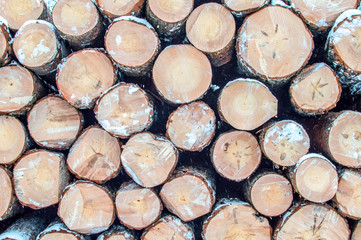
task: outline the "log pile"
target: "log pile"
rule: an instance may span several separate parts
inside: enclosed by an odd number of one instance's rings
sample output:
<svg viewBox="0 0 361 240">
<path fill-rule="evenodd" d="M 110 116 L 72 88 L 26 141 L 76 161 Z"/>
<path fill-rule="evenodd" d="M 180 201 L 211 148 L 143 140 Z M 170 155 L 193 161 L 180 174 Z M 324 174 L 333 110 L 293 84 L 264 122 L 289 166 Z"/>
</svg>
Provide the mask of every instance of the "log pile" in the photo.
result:
<svg viewBox="0 0 361 240">
<path fill-rule="evenodd" d="M 235 240 L 241 239 L 310 240 L 361 240 L 361 11 L 360 0 L 212 0 L 0 0 L 0 240 Z"/>
</svg>

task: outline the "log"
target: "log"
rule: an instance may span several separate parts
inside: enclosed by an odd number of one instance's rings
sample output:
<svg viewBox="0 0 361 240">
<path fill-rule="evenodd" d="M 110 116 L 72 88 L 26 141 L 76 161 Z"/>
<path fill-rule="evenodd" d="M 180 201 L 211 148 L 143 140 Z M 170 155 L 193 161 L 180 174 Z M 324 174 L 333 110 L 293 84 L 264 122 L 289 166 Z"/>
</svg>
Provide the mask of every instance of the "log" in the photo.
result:
<svg viewBox="0 0 361 240">
<path fill-rule="evenodd" d="M 125 16 L 114 19 L 113 23 L 109 27 L 105 35 L 105 48 L 112 59 L 123 73 L 130 76 L 140 77 L 150 73 L 153 63 L 160 49 L 160 41 L 157 34 L 154 29 L 146 20 L 131 16 Z"/>
<path fill-rule="evenodd" d="M 31 136 L 38 145 L 44 148 L 58 150 L 64 150 L 69 149 L 81 131 L 83 124 L 83 114 L 59 96 L 53 95 L 48 95 L 37 102 L 30 111 L 27 118 L 29 132 Z"/>
<path fill-rule="evenodd" d="M 173 0 L 169 1 L 165 0 L 161 1 L 157 0 L 149 0 L 146 4 L 146 18 L 155 28 L 157 32 L 165 41 L 170 40 L 178 36 L 180 36 L 184 34 L 186 21 L 193 8 L 194 4 L 194 0 L 180 0 L 182 1 Z"/>
<path fill-rule="evenodd" d="M 221 199 L 210 215 L 203 223 L 202 240 L 235 239 L 265 239 L 271 240 L 272 229 L 266 217 L 258 215 L 256 211 L 247 203 L 236 199 Z"/>
<path fill-rule="evenodd" d="M 311 33 L 299 17 L 285 6 L 278 5 L 276 6 L 267 6 L 247 17 L 238 31 L 236 47 L 238 63 L 242 72 L 252 77 L 256 77 L 273 86 L 279 86 L 287 83 L 290 78 L 302 69 L 307 63 L 312 54 L 314 45 Z"/>
<path fill-rule="evenodd" d="M 119 0 L 95 0 L 100 11 L 104 14 L 106 18 L 112 21 L 116 18 L 123 16 L 133 15 L 135 16 L 139 16 L 142 12 L 145 0 L 125 0 L 127 1 Z"/>
<path fill-rule="evenodd" d="M 340 216 L 335 210 L 327 205 L 314 204 L 301 204 L 297 205 L 284 214 L 282 218 L 279 219 L 277 226 L 274 231 L 274 239 L 277 240 L 300 239 L 323 239 L 344 240 L 348 240 L 350 236 L 350 230 L 347 221 Z"/>
<path fill-rule="evenodd" d="M 96 240 L 135 240 L 135 239 L 132 233 L 124 227 L 120 225 L 112 225 L 112 227 L 108 230 L 107 231 L 100 234 Z"/>
<path fill-rule="evenodd" d="M 20 203 L 33 209 L 41 209 L 58 203 L 61 195 L 64 189 L 70 182 L 70 175 L 65 163 L 64 154 L 42 150 L 31 150 L 23 155 L 15 165 L 13 171 L 13 179 L 15 192 Z"/>
<path fill-rule="evenodd" d="M 235 21 L 230 11 L 222 5 L 215 3 L 205 3 L 192 11 L 186 22 L 186 35 L 191 44 L 200 50 L 205 53 L 215 67 L 221 66 L 231 61 L 235 40 L 235 34 L 236 26 Z"/>
<path fill-rule="evenodd" d="M 51 23 L 41 20 L 37 20 L 35 21 L 27 21 L 17 32 L 13 41 L 13 50 L 16 57 L 20 63 L 37 74 L 42 75 L 48 75 L 55 71 L 62 58 L 66 56 L 66 51 L 59 37 L 57 36 L 55 27 Z"/>
<path fill-rule="evenodd" d="M 115 177 L 119 174 L 121 167 L 121 162 L 120 158 L 121 152 L 121 142 L 101 128 L 97 126 L 90 126 L 83 132 L 72 146 L 67 157 L 67 165 L 69 170 L 79 179 L 81 179 L 93 181 L 99 184 L 103 184 L 107 181 Z"/>
<path fill-rule="evenodd" d="M 233 127 L 239 130 L 253 130 L 259 127 L 273 117 L 277 115 L 277 110 L 278 100 L 264 84 L 256 80 L 239 78 L 235 80 L 228 82 L 221 92 L 218 99 L 218 111 L 222 119 Z"/>
<path fill-rule="evenodd" d="M 65 224 L 60 221 L 54 221 L 44 230 L 38 235 L 37 234 L 36 240 L 88 240 L 90 239 L 80 234 L 73 231 L 71 231 L 67 228 Z"/>
<path fill-rule="evenodd" d="M 104 53 L 102 49 L 84 49 L 73 53 L 63 60 L 57 71 L 56 80 L 56 84 L 60 94 L 66 100 L 72 105 L 80 109 L 89 109 L 93 107 L 96 101 L 101 94 L 114 85 L 117 79 L 116 70 L 108 56 Z"/>
<path fill-rule="evenodd" d="M 291 102 L 297 113 L 314 116 L 323 114 L 335 107 L 341 96 L 342 88 L 341 90 L 341 85 L 333 70 L 325 63 L 315 63 L 312 65 L 308 66 L 301 71 L 296 77 L 291 80 L 290 92 Z"/>
<path fill-rule="evenodd" d="M 361 219 L 361 210 L 360 206 L 361 202 L 360 197 L 361 176 L 361 174 L 359 171 L 351 169 L 345 169 L 340 175 L 337 192 L 334 198 L 335 205 L 337 208 L 340 214 L 349 218 L 358 220 Z"/>
<path fill-rule="evenodd" d="M 340 164 L 348 167 L 359 168 L 361 167 L 361 129 L 360 125 L 361 119 L 361 114 L 360 112 L 345 110 L 345 111 L 329 113 L 318 121 L 318 122 L 313 129 L 315 146 L 331 159 Z"/>
<path fill-rule="evenodd" d="M 320 1 L 304 0 L 286 0 L 290 5 L 295 12 L 297 12 L 312 30 L 320 32 L 328 30 L 333 24 L 338 16 L 345 11 L 351 9 L 359 7 L 360 0 L 333 1 L 325 0 Z"/>
<path fill-rule="evenodd" d="M 193 102 L 189 104 L 183 105 L 179 107 L 169 115 L 166 127 L 166 136 L 179 148 L 188 151 L 202 151 L 205 147 L 209 145 L 215 133 L 216 125 L 216 119 L 214 111 L 205 103 L 201 101 Z"/>
<path fill-rule="evenodd" d="M 0 190 L 1 194 L 0 201 L 0 222 L 14 216 L 22 211 L 21 207 L 18 201 L 13 188 L 12 180 L 12 176 L 9 170 L 0 165 Z"/>
<path fill-rule="evenodd" d="M 167 240 L 171 239 L 184 240 L 195 240 L 195 236 L 192 228 L 187 224 L 183 222 L 178 218 L 172 215 L 166 215 L 153 224 L 144 231 L 141 237 L 141 240 Z"/>
<path fill-rule="evenodd" d="M 61 37 L 69 43 L 72 48 L 78 50 L 95 44 L 100 41 L 104 30 L 102 17 L 99 13 L 94 3 L 90 0 L 79 0 L 75 1 L 71 0 L 58 0 L 52 10 L 52 21 L 54 25 L 58 31 Z"/>
<path fill-rule="evenodd" d="M 337 18 L 327 37 L 327 41 L 325 47 L 327 51 L 326 56 L 331 65 L 336 71 L 342 85 L 349 88 L 351 94 L 361 94 L 361 67 L 359 64 L 361 50 L 360 45 L 359 34 L 361 27 L 359 23 L 361 18 L 361 11 L 353 9 L 344 12 Z"/>
<path fill-rule="evenodd" d="M 117 84 L 105 92 L 99 99 L 94 109 L 95 116 L 99 123 L 106 131 L 115 136 L 121 138 L 128 138 L 133 134 L 140 132 L 149 128 L 153 121 L 154 109 L 153 105 L 145 91 L 136 84 L 122 82 Z"/>
<path fill-rule="evenodd" d="M 121 185 L 116 195 L 115 202 L 116 206 L 116 210 L 117 216 L 120 222 L 125 226 L 131 229 L 141 230 L 147 227 L 158 219 L 163 209 L 162 203 L 156 193 L 151 189 L 142 187 L 133 182 L 126 182 Z"/>
<path fill-rule="evenodd" d="M 178 162 L 178 152 L 175 146 L 167 139 L 161 136 L 155 135 L 149 132 L 142 133 L 139 133 L 132 136 L 123 147 L 123 150 L 121 156 L 122 165 L 127 173 L 135 182 L 143 187 L 151 188 L 163 184 L 170 176 Z"/>
<path fill-rule="evenodd" d="M 232 13 L 236 18 L 241 18 L 254 12 L 257 11 L 263 7 L 267 4 L 268 4 L 269 0 L 222 0 L 222 2 Z"/>
<path fill-rule="evenodd" d="M 114 221 L 115 215 L 114 205 L 112 195 L 104 188 L 94 183 L 86 181 L 76 181 L 76 182 L 68 186 L 64 191 L 58 207 L 58 215 L 68 228 L 81 234 L 86 234 L 86 235 L 99 233 L 108 229 Z"/>
<path fill-rule="evenodd" d="M 180 168 L 174 172 L 170 179 L 163 185 L 159 194 L 165 207 L 166 207 L 168 211 L 180 218 L 183 222 L 188 222 L 198 218 L 210 212 L 215 202 L 215 186 L 211 177 L 208 173 L 194 168 Z"/>
<path fill-rule="evenodd" d="M 0 234 L 0 240 L 34 240 L 39 233 L 46 227 L 46 218 L 34 215 L 32 216 L 28 214 L 18 219 L 11 224 L 4 232 Z"/>
<path fill-rule="evenodd" d="M 0 0 L 0 7 L 1 17 L 5 18 L 8 23 L 10 29 L 15 32 L 27 21 L 30 20 L 44 19 L 45 20 L 48 16 L 47 12 L 47 8 L 43 0 L 25 0 L 21 1 L 15 0 Z"/>
<path fill-rule="evenodd" d="M 11 37 L 7 21 L 1 17 L 0 18 L 0 67 L 5 65 L 9 63 L 11 59 L 12 50 L 10 40 L 11 42 Z"/>
<path fill-rule="evenodd" d="M 153 80 L 156 87 L 161 96 L 171 103 L 179 104 L 180 103 L 188 103 L 201 98 L 206 93 L 210 86 L 212 81 L 212 70 L 211 65 L 207 57 L 200 51 L 190 45 L 172 45 L 163 50 L 159 55 L 154 64 L 153 69 Z"/>
<path fill-rule="evenodd" d="M 308 135 L 303 126 L 296 122 L 291 120 L 281 120 L 283 121 L 274 122 L 264 127 L 261 131 L 259 137 L 259 141 L 262 151 L 268 159 L 269 159 L 277 166 L 287 167 L 294 166 L 299 160 L 303 156 L 308 153 L 310 146 L 310 139 Z"/>
<path fill-rule="evenodd" d="M 44 95 L 45 89 L 41 83 L 38 79 L 32 72 L 21 66 L 16 64 L 12 64 L 0 68 L 0 114 L 9 114 L 18 116 L 23 115 L 29 111 L 37 100 Z"/>
<path fill-rule="evenodd" d="M 320 203 L 326 202 L 332 199 L 336 193 L 338 188 L 338 174 L 335 166 L 326 158 L 321 155 L 317 154 L 307 154 L 301 158 L 293 168 L 289 168 L 289 176 L 294 189 L 297 192 L 304 198 L 308 200 L 313 202 Z"/>
<path fill-rule="evenodd" d="M 245 195 L 247 199 L 257 211 L 264 216 L 271 217 L 275 217 L 280 215 L 287 211 L 291 205 L 293 200 L 293 192 L 291 184 L 284 176 L 275 172 L 268 171 L 260 173 L 248 180 L 245 189 Z"/>
<path fill-rule="evenodd" d="M 258 167 L 261 161 L 262 153 L 257 140 L 252 134 L 244 131 L 229 131 L 231 132 L 224 133 L 219 136 L 214 143 L 211 149 L 211 160 L 213 165 L 215 169 L 221 176 L 233 181 L 239 182 L 249 177 Z"/>
<path fill-rule="evenodd" d="M 360 240 L 361 238 L 361 226 L 360 221 L 358 221 L 354 228 L 351 236 L 351 240 Z"/>
<path fill-rule="evenodd" d="M 29 145 L 29 140 L 28 135 L 26 129 L 20 121 L 16 118 L 11 116 L 5 115 L 0 115 L 0 164 L 4 164 L 8 165 L 12 164 L 28 149 Z"/>
</svg>

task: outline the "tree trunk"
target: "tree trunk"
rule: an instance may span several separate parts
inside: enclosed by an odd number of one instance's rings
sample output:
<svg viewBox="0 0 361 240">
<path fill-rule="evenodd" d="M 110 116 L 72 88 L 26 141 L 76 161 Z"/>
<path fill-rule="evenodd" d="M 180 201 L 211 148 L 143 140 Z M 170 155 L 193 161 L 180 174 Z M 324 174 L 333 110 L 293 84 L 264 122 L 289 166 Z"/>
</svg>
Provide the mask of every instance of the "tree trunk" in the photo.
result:
<svg viewBox="0 0 361 240">
<path fill-rule="evenodd" d="M 222 0 L 222 2 L 232 13 L 235 17 L 240 18 L 241 18 L 260 9 L 270 2 L 268 1 L 270 0 Z"/>
<path fill-rule="evenodd" d="M 80 234 L 73 231 L 71 231 L 67 228 L 65 224 L 60 221 L 54 221 L 43 231 L 36 237 L 36 240 L 89 240 L 91 239 Z"/>
<path fill-rule="evenodd" d="M 100 10 L 111 23 L 115 18 L 123 16 L 128 16 L 132 15 L 137 16 L 141 15 L 143 8 L 145 0 L 125 0 L 127 1 L 119 0 L 95 0 Z"/>
<path fill-rule="evenodd" d="M 124 227 L 120 225 L 113 225 L 110 229 L 103 233 L 98 236 L 96 240 L 135 240 L 135 239 L 132 233 Z"/>
<path fill-rule="evenodd" d="M 11 61 L 11 57 L 12 51 L 10 40 L 11 42 L 11 36 L 10 34 L 8 25 L 6 20 L 0 17 L 0 67 L 5 65 L 9 63 Z"/>
</svg>

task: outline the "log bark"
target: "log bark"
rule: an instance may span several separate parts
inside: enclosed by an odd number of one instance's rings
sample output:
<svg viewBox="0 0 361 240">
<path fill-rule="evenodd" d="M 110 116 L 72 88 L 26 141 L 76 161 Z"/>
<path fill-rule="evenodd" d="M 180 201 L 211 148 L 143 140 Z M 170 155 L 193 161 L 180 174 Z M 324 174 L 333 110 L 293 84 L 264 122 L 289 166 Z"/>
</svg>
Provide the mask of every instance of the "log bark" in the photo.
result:
<svg viewBox="0 0 361 240">
<path fill-rule="evenodd" d="M 218 99 L 218 111 L 222 119 L 233 127 L 240 130 L 253 130 L 257 128 L 273 117 L 277 115 L 277 110 L 278 100 L 264 84 L 256 80 L 239 78 L 235 80 L 228 82 L 221 92 Z"/>
<path fill-rule="evenodd" d="M 239 182 L 249 177 L 258 167 L 261 161 L 262 153 L 257 140 L 252 134 L 244 131 L 231 131 L 220 135 L 214 143 L 211 149 L 211 157 L 212 163 L 215 169 L 221 176 L 233 181 Z"/>
<path fill-rule="evenodd" d="M 186 34 L 189 41 L 197 48 L 206 54 L 214 66 L 217 67 L 221 66 L 231 61 L 235 40 L 235 35 L 236 25 L 233 17 L 229 10 L 222 5 L 215 3 L 205 3 L 192 11 L 186 23 Z"/>
<path fill-rule="evenodd" d="M 124 227 L 120 225 L 113 225 L 110 229 L 103 233 L 98 236 L 96 240 L 135 240 L 134 236 L 129 230 Z"/>
<path fill-rule="evenodd" d="M 331 159 L 340 164 L 348 167 L 357 168 L 361 168 L 361 128 L 359 123 L 361 122 L 361 113 L 354 111 L 344 110 L 346 111 L 328 113 L 327 115 L 320 119 L 313 129 L 315 146 Z"/>
<path fill-rule="evenodd" d="M 11 64 L 0 68 L 0 113 L 5 114 L 9 114 L 18 116 L 26 114 L 32 107 L 35 102 L 41 97 L 45 94 L 45 89 L 43 85 L 40 81 L 32 72 L 21 66 L 16 64 Z"/>
<path fill-rule="evenodd" d="M 102 16 L 99 13 L 94 3 L 90 0 L 79 0 L 75 1 L 71 0 L 59 0 L 55 5 L 52 11 L 52 21 L 59 32 L 60 36 L 70 44 L 72 48 L 78 50 L 95 44 L 101 40 L 102 35 L 104 31 L 103 20 Z"/>
<path fill-rule="evenodd" d="M 260 9 L 270 2 L 269 0 L 222 0 L 223 5 L 228 8 L 236 18 L 240 18 L 244 17 L 249 14 L 259 10 Z"/>
<path fill-rule="evenodd" d="M 7 21 L 1 17 L 0 18 L 0 67 L 5 65 L 9 63 L 11 61 L 11 57 L 12 51 L 10 40 L 11 42 L 11 37 Z"/>
<path fill-rule="evenodd" d="M 268 222 L 267 218 L 260 216 L 248 203 L 235 199 L 221 199 L 212 212 L 204 222 L 203 225 L 202 238 L 203 240 L 232 239 L 265 239 L 271 240 L 272 233 L 272 229 Z"/>
<path fill-rule="evenodd" d="M 288 82 L 289 78 L 299 72 L 307 63 L 312 54 L 314 45 L 311 33 L 306 26 L 298 16 L 285 6 L 278 5 L 276 6 L 268 6 L 247 17 L 238 31 L 236 47 L 238 63 L 241 71 L 247 75 L 258 78 L 267 83 L 273 86 L 279 86 Z"/>
<path fill-rule="evenodd" d="M 5 115 L 0 115 L 0 163 L 1 164 L 9 165 L 14 163 L 29 147 L 30 140 L 28 137 L 27 130 L 20 121 L 16 118 L 11 116 Z"/>
<path fill-rule="evenodd" d="M 187 224 L 183 222 L 178 218 L 172 215 L 166 215 L 153 224 L 144 231 L 141 237 L 141 240 L 167 240 L 171 239 L 186 240 L 195 240 L 195 236 L 192 228 Z"/>
<path fill-rule="evenodd" d="M 184 34 L 186 21 L 189 15 L 193 9 L 194 4 L 194 0 L 186 0 L 178 1 L 174 0 L 170 1 L 162 0 L 164 1 L 154 0 L 149 0 L 146 4 L 146 18 L 155 28 L 160 37 L 167 41 L 180 36 Z"/>
<path fill-rule="evenodd" d="M 44 150 L 31 150 L 22 156 L 15 165 L 13 171 L 13 179 L 15 192 L 21 204 L 29 207 L 33 209 L 41 209 L 58 203 L 61 195 L 64 189 L 70 182 L 70 175 L 65 162 L 64 155 L 60 153 L 52 152 Z"/>
<path fill-rule="evenodd" d="M 247 181 L 245 188 L 245 195 L 247 199 L 258 212 L 264 216 L 271 217 L 275 217 L 280 215 L 287 211 L 291 205 L 293 200 L 293 192 L 291 184 L 284 176 L 275 172 L 268 171 L 258 174 L 251 179 Z"/>
<path fill-rule="evenodd" d="M 54 221 L 44 230 L 36 237 L 36 240 L 89 240 L 91 239 L 68 229 L 65 224 L 60 221 Z"/>
<path fill-rule="evenodd" d="M 112 195 L 104 188 L 94 183 L 86 181 L 77 181 L 66 188 L 63 193 L 62 198 L 59 203 L 58 215 L 69 229 L 79 233 L 88 235 L 102 232 L 108 229 L 114 221 L 115 217 L 115 210 Z"/>
<path fill-rule="evenodd" d="M 93 107 L 96 101 L 101 94 L 114 85 L 117 79 L 116 70 L 108 56 L 104 53 L 103 49 L 84 49 L 73 53 L 63 60 L 57 71 L 56 80 L 56 84 L 60 94 L 66 100 L 72 105 L 80 109 L 89 109 Z"/>
<path fill-rule="evenodd" d="M 294 166 L 299 160 L 303 156 L 308 153 L 310 146 L 310 139 L 308 135 L 303 126 L 296 122 L 291 120 L 282 120 L 284 121 L 274 122 L 264 127 L 261 131 L 259 137 L 259 141 L 262 151 L 268 159 L 269 159 L 277 166 L 287 167 Z"/>
<path fill-rule="evenodd" d="M 57 35 L 55 27 L 51 23 L 41 20 L 34 21 L 27 21 L 17 32 L 13 41 L 13 50 L 15 55 L 20 63 L 39 75 L 48 75 L 55 71 L 62 58 L 66 56 L 66 50 L 61 40 Z"/>
<path fill-rule="evenodd" d="M 215 202 L 215 186 L 209 173 L 193 168 L 180 168 L 174 172 L 170 179 L 164 184 L 159 194 L 166 208 L 172 213 L 179 217 L 183 222 L 188 222 L 198 218 L 210 212 Z"/>
<path fill-rule="evenodd" d="M 205 147 L 209 145 L 215 133 L 216 127 L 216 119 L 214 111 L 205 103 L 201 101 L 193 102 L 189 104 L 183 105 L 179 107 L 169 115 L 166 127 L 166 136 L 179 148 L 188 151 L 202 151 Z"/>
<path fill-rule="evenodd" d="M 136 84 L 121 82 L 106 91 L 99 99 L 94 109 L 95 116 L 99 123 L 106 131 L 115 136 L 121 138 L 128 138 L 134 134 L 149 128 L 153 121 L 154 109 L 152 101 L 149 98 L 145 91 Z"/>
<path fill-rule="evenodd" d="M 277 240 L 300 239 L 322 239 L 345 240 L 349 239 L 350 235 L 350 230 L 347 221 L 340 216 L 336 211 L 327 205 L 313 204 L 297 204 L 280 218 L 274 232 L 274 239 Z"/>
<path fill-rule="evenodd" d="M 335 107 L 341 96 L 342 88 L 341 90 L 341 85 L 333 70 L 325 63 L 316 63 L 303 69 L 296 77 L 291 80 L 290 93 L 292 104 L 297 112 L 304 115 L 309 115 L 311 116 L 324 114 Z"/>
<path fill-rule="evenodd" d="M 69 149 L 78 136 L 83 126 L 83 114 L 60 97 L 55 95 L 48 95 L 37 102 L 30 111 L 27 118 L 29 133 L 38 145 L 44 148 L 58 150 L 64 150 Z"/>
<path fill-rule="evenodd" d="M 120 158 L 121 154 L 121 142 L 101 128 L 97 126 L 90 126 L 82 133 L 70 149 L 67 159 L 67 165 L 69 170 L 79 179 L 89 180 L 101 184 L 115 177 L 119 174 L 121 167 L 121 162 Z"/>
<path fill-rule="evenodd" d="M 127 173 L 135 182 L 143 187 L 151 188 L 163 184 L 170 176 L 178 162 L 178 152 L 175 146 L 166 138 L 147 132 L 134 134 L 127 142 L 123 149 L 121 157 L 122 165 Z"/>
<path fill-rule="evenodd" d="M 116 18 L 123 16 L 127 16 L 131 15 L 136 16 L 140 16 L 142 12 L 145 0 L 128 0 L 124 1 L 120 0 L 95 0 L 100 10 L 105 16 L 105 17 L 109 19 L 109 21 L 113 21 Z"/>
<path fill-rule="evenodd" d="M 140 186 L 133 182 L 128 182 L 121 185 L 116 195 L 115 202 L 116 206 L 116 210 L 118 218 L 123 225 L 131 229 L 141 230 L 147 227 L 158 219 L 163 209 L 162 203 L 160 199 L 157 195 L 152 189 L 140 187 Z"/>
<path fill-rule="evenodd" d="M 338 188 L 338 174 L 335 166 L 326 158 L 321 155 L 317 154 L 308 154 L 300 158 L 294 168 L 289 168 L 289 176 L 294 189 L 296 191 L 304 198 L 308 200 L 313 202 L 320 203 L 326 202 L 332 199 L 336 193 Z"/>
<path fill-rule="evenodd" d="M 9 227 L 1 234 L 0 235 L 0 240 L 34 240 L 39 233 L 46 227 L 46 219 L 43 217 L 37 216 L 25 215 L 25 216 L 13 222 L 13 224 Z"/>
<path fill-rule="evenodd" d="M 160 41 L 157 34 L 154 29 L 146 20 L 131 16 L 126 16 L 115 19 L 109 27 L 105 35 L 105 48 L 112 59 L 123 73 L 130 76 L 140 77 L 150 73 L 153 63 L 160 49 Z"/>
<path fill-rule="evenodd" d="M 201 98 L 206 93 L 210 86 L 212 81 L 212 70 L 211 65 L 207 57 L 200 51 L 190 45 L 173 45 L 168 47 L 162 51 L 156 60 L 153 67 L 153 80 L 156 87 L 161 96 L 171 103 L 175 104 L 184 103 L 188 103 Z"/>
</svg>

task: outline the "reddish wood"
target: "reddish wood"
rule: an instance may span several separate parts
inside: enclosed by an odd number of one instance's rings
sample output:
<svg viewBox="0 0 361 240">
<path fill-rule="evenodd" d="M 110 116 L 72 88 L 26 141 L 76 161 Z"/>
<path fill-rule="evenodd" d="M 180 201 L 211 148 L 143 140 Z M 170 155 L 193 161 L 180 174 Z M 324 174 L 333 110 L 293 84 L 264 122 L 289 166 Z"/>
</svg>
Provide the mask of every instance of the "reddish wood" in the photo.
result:
<svg viewBox="0 0 361 240">
<path fill-rule="evenodd" d="M 361 240 L 361 226 L 360 221 L 358 221 L 354 228 L 352 233 L 351 240 Z"/>
<path fill-rule="evenodd" d="M 135 240 L 135 239 L 132 233 L 131 233 L 124 227 L 120 225 L 113 225 L 110 229 L 105 232 L 104 232 L 98 236 L 97 240 Z"/>
<path fill-rule="evenodd" d="M 260 9 L 264 6 L 270 1 L 268 0 L 222 0 L 222 3 L 231 11 L 234 16 L 240 18 L 245 16 Z"/>
<path fill-rule="evenodd" d="M 141 14 L 145 0 L 95 0 L 100 10 L 108 19 L 113 20 L 118 17 L 124 16 L 131 15 L 139 16 Z"/>
</svg>

